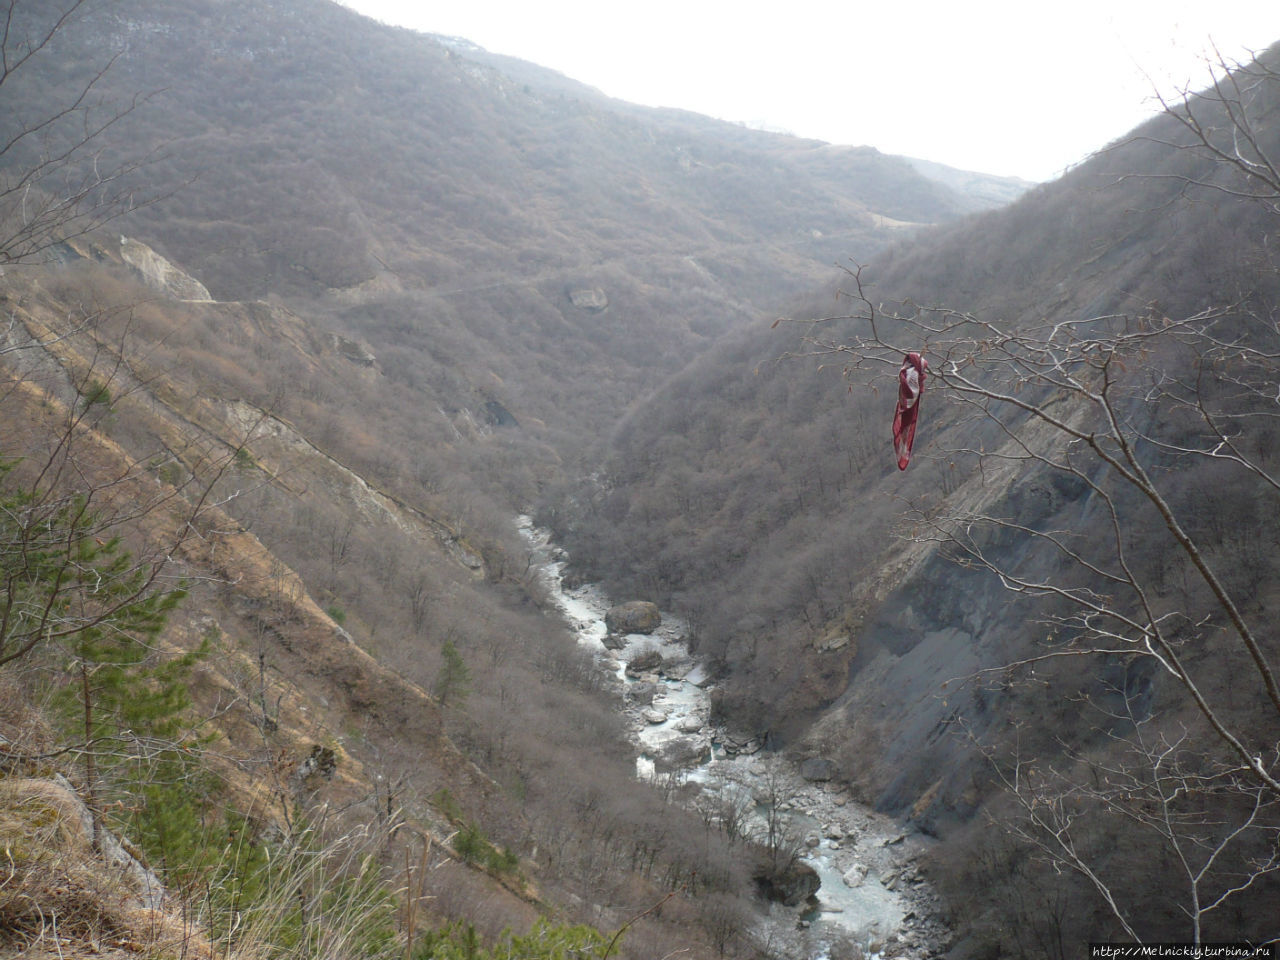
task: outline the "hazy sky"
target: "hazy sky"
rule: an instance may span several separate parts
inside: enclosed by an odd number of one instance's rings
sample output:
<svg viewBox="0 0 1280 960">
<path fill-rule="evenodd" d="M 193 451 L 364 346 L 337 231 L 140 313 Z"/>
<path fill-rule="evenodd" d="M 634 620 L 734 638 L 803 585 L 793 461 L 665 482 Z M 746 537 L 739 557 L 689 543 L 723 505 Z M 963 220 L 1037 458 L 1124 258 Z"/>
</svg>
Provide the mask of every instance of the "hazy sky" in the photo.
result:
<svg viewBox="0 0 1280 960">
<path fill-rule="evenodd" d="M 1039 180 L 1051 178 L 1154 113 L 1153 87 L 1167 94 L 1208 81 L 1205 59 L 1212 41 L 1227 58 L 1244 58 L 1280 39 L 1280 0 L 1073 0 L 1069 2 L 890 0 L 653 0 L 624 3 L 606 0 L 344 0 L 345 4 L 380 20 L 428 32 L 464 37 L 491 51 L 522 57 L 635 103 L 676 107 L 838 143 L 860 144 L 980 171 Z"/>
</svg>

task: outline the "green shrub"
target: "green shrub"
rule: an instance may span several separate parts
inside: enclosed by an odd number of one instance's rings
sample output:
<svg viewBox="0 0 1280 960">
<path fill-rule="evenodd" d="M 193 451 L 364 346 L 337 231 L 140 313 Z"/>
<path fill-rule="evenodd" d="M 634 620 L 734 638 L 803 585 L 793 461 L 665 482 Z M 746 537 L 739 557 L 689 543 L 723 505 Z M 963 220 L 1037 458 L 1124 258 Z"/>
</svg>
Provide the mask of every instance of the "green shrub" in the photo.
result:
<svg viewBox="0 0 1280 960">
<path fill-rule="evenodd" d="M 96 378 L 91 378 L 80 388 L 80 396 L 86 408 L 96 405 L 111 406 L 112 397 L 107 383 Z"/>
<path fill-rule="evenodd" d="M 502 933 L 492 948 L 484 948 L 471 924 L 455 924 L 426 934 L 413 951 L 414 960 L 603 960 L 610 941 L 602 933 L 591 926 L 556 924 L 540 918 L 527 935 L 517 935 L 508 930 Z"/>
</svg>

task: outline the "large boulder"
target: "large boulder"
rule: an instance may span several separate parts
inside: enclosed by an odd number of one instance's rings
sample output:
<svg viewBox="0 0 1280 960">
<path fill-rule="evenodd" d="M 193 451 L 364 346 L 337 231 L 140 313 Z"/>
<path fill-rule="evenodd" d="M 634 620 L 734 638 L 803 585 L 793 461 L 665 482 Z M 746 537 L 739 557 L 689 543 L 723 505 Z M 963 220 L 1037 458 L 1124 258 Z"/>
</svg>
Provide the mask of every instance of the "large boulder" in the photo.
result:
<svg viewBox="0 0 1280 960">
<path fill-rule="evenodd" d="M 814 896 L 821 886 L 821 881 L 815 869 L 810 865 L 802 861 L 796 861 L 780 872 L 775 873 L 766 869 L 756 873 L 755 879 L 762 893 L 767 899 L 782 903 L 787 906 L 795 906 Z"/>
<path fill-rule="evenodd" d="M 809 758 L 802 762 L 800 771 L 805 780 L 812 782 L 828 782 L 835 776 L 835 765 L 829 760 L 822 758 Z"/>
<path fill-rule="evenodd" d="M 592 313 L 598 313 L 604 311 L 609 306 L 609 300 L 606 291 L 597 287 L 591 288 L 577 288 L 568 290 L 568 297 L 574 307 Z"/>
<path fill-rule="evenodd" d="M 843 874 L 842 879 L 845 885 L 851 888 L 861 887 L 868 873 L 868 869 L 867 865 L 860 863 L 855 863 L 850 869 Z"/>
<path fill-rule="evenodd" d="M 651 705 L 658 689 L 657 683 L 640 681 L 626 685 L 624 696 L 628 703 L 643 705 Z"/>
<path fill-rule="evenodd" d="M 663 768 L 687 769 L 706 762 L 710 759 L 711 753 L 710 741 L 704 738 L 684 737 L 674 737 L 657 748 L 657 759 Z"/>
<path fill-rule="evenodd" d="M 651 634 L 661 623 L 661 615 L 655 603 L 644 601 L 629 601 L 610 608 L 605 617 L 605 623 L 609 633 L 622 634 Z"/>
</svg>

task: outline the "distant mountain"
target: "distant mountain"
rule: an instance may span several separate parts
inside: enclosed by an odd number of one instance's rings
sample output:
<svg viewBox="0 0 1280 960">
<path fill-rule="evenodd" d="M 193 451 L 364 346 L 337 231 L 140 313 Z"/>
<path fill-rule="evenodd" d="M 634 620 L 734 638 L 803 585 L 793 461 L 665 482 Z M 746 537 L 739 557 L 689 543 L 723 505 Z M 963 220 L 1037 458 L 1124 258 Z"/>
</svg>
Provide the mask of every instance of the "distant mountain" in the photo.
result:
<svg viewBox="0 0 1280 960">
<path fill-rule="evenodd" d="M 961 170 L 931 161 L 918 158 L 908 158 L 908 162 L 920 173 L 949 187 L 972 201 L 976 210 L 1010 203 L 1034 186 L 1033 182 L 1014 177 L 1004 177 L 981 173 Z"/>
</svg>

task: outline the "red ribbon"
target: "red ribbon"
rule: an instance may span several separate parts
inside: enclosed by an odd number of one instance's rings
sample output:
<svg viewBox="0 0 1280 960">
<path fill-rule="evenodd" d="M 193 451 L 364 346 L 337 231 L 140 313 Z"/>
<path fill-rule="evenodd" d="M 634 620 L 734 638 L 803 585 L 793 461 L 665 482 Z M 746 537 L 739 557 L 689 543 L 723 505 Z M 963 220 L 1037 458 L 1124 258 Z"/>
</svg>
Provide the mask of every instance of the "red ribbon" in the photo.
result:
<svg viewBox="0 0 1280 960">
<path fill-rule="evenodd" d="M 910 461 L 917 423 L 919 405 L 924 389 L 928 364 L 919 353 L 911 352 L 906 355 L 899 373 L 899 393 L 893 421 L 893 437 L 899 470 L 905 470 Z"/>
</svg>

